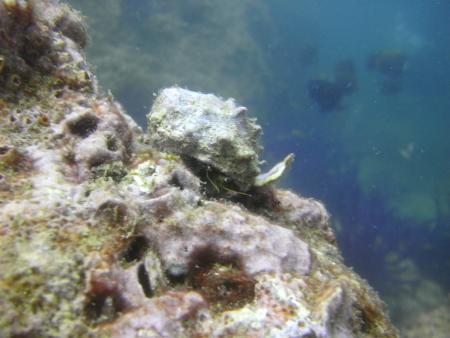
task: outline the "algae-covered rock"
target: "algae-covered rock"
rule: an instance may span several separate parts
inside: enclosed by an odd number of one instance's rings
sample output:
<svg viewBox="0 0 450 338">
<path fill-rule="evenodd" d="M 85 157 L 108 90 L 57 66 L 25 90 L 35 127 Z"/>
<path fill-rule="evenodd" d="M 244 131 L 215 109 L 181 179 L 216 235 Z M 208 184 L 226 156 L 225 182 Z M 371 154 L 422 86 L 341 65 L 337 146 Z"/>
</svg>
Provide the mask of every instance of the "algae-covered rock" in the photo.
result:
<svg viewBox="0 0 450 338">
<path fill-rule="evenodd" d="M 113 98 L 98 95 L 95 77 L 89 70 L 83 54 L 85 28 L 77 13 L 55 1 L 0 1 L 0 53 L 7 60 L 1 73 L 0 102 L 0 306 L 0 337 L 378 337 L 397 337 L 377 294 L 342 262 L 326 210 L 320 202 L 267 186 L 263 190 L 253 189 L 240 204 L 224 199 L 213 199 L 203 192 L 203 179 L 180 158 L 149 147 L 148 138 Z M 219 148 L 205 157 L 197 150 L 198 160 L 218 167 L 244 187 L 258 175 L 256 138 L 259 128 L 232 102 L 219 100 L 217 109 L 232 115 L 231 126 L 216 110 L 210 114 L 225 130 L 217 130 L 217 134 L 240 136 L 244 147 L 251 149 L 239 155 L 242 149 Z M 42 44 L 35 58 L 30 59 L 26 41 L 30 26 Z M 236 171 L 229 163 L 221 164 L 231 150 L 243 158 Z M 180 89 L 163 90 L 166 101 L 181 101 Z M 6 84 L 18 70 L 24 71 L 16 88 Z M 208 131 L 191 134 L 202 145 Z M 216 97 L 188 94 L 192 98 L 216 101 Z M 194 116 L 188 125 L 195 129 L 202 119 Z M 204 117 L 207 111 L 191 111 Z M 152 112 L 159 111 L 158 101 Z"/>
</svg>

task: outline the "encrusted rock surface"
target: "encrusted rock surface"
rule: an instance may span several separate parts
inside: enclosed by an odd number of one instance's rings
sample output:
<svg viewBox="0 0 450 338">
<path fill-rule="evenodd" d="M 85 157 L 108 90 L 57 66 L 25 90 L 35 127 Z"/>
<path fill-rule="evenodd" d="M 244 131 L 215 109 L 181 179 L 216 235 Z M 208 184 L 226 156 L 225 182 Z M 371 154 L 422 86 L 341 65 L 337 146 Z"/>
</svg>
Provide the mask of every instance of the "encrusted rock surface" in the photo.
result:
<svg viewBox="0 0 450 338">
<path fill-rule="evenodd" d="M 195 156 L 235 180 L 247 193 L 235 192 L 233 200 L 218 192 L 213 199 L 208 193 L 218 180 L 194 168 L 189 160 L 172 153 L 181 153 L 168 146 L 164 154 L 150 147 L 153 130 L 146 136 L 113 99 L 98 94 L 95 77 L 89 70 L 82 51 L 87 39 L 82 21 L 76 13 L 54 1 L 0 1 L 0 55 L 6 63 L 0 74 L 0 315 L 0 337 L 364 337 L 397 337 L 396 331 L 385 314 L 383 304 L 367 284 L 342 263 L 326 210 L 320 202 L 270 187 L 246 190 L 248 179 L 258 174 L 255 143 L 251 155 L 242 144 L 243 166 L 221 165 L 222 152 L 207 152 L 207 159 L 200 150 Z M 179 90 L 164 90 L 166 99 L 174 102 L 173 112 L 187 108 L 177 106 Z M 254 123 L 237 115 L 242 114 L 232 101 L 225 101 L 231 115 L 235 113 L 238 123 Z M 30 28 L 38 38 L 40 49 L 28 41 Z M 222 101 L 211 95 L 198 94 L 202 99 Z M 195 113 L 198 107 L 189 102 L 189 111 Z M 251 144 L 257 132 L 256 126 L 248 140 Z M 192 119 L 192 127 L 201 120 Z M 239 177 L 245 171 L 249 177 Z"/>
</svg>

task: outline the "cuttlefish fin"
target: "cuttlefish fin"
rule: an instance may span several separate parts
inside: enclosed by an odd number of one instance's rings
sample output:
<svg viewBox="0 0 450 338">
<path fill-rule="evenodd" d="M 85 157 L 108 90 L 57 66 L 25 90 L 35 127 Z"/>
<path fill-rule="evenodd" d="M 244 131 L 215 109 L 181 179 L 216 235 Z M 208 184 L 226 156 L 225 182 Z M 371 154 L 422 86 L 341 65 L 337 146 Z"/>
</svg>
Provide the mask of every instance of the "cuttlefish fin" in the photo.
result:
<svg viewBox="0 0 450 338">
<path fill-rule="evenodd" d="M 259 175 L 255 177 L 254 186 L 259 187 L 265 186 L 274 182 L 278 180 L 290 166 L 295 159 L 295 155 L 293 153 L 289 153 L 282 161 L 278 163 L 267 172 Z"/>
</svg>

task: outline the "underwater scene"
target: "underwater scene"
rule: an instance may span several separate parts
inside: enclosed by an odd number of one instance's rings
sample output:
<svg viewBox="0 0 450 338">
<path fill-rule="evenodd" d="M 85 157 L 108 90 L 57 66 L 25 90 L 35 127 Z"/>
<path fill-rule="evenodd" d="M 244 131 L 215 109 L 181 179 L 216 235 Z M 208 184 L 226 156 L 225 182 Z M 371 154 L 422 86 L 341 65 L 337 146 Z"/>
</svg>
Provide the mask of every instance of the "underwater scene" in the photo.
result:
<svg viewBox="0 0 450 338">
<path fill-rule="evenodd" d="M 103 0 L 0 0 L 0 259 L 0 337 L 369 337 L 450 338 L 450 2 L 438 0 L 274 0 Z"/>
<path fill-rule="evenodd" d="M 302 195 L 315 197 L 324 202 L 331 214 L 345 262 L 366 278 L 388 304 L 391 317 L 399 327 L 410 328 L 412 324 L 431 322 L 442 313 L 446 314 L 440 323 L 447 326 L 450 318 L 449 296 L 450 276 L 450 97 L 450 26 L 448 19 L 450 4 L 444 1 L 307 1 L 177 1 L 110 1 L 107 9 L 87 1 L 70 1 L 87 15 L 93 41 L 88 50 L 89 60 L 96 66 L 101 85 L 110 89 L 131 115 L 144 126 L 144 115 L 152 105 L 148 93 L 173 84 L 236 99 L 248 107 L 264 128 L 265 157 L 272 163 L 287 153 L 295 152 L 296 160 L 284 185 L 293 188 Z M 442 332 L 450 332 L 448 325 Z"/>
</svg>

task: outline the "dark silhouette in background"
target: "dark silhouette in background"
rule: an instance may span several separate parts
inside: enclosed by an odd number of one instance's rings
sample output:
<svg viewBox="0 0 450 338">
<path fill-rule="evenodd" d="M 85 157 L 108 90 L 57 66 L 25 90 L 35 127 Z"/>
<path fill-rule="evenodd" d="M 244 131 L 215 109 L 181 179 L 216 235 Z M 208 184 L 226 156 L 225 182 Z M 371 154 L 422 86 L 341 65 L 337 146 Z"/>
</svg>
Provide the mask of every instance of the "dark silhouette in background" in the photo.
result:
<svg viewBox="0 0 450 338">
<path fill-rule="evenodd" d="M 377 52 L 369 56 L 367 63 L 367 68 L 372 71 L 379 73 L 382 77 L 380 91 L 386 95 L 395 95 L 401 92 L 404 73 L 407 67 L 408 55 L 403 51 L 395 49 L 386 49 Z"/>
<path fill-rule="evenodd" d="M 309 96 L 317 105 L 322 112 L 327 112 L 339 110 L 341 107 L 341 101 L 344 96 L 353 94 L 358 87 L 356 72 L 356 68 L 354 64 L 351 60 L 342 60 L 335 65 L 334 76 L 332 79 L 317 77 L 310 79 L 307 84 L 307 88 Z"/>
</svg>

